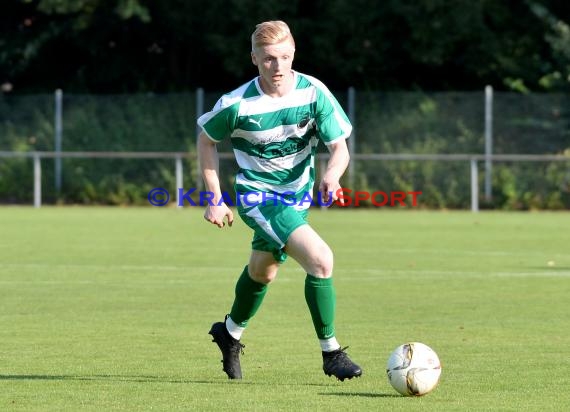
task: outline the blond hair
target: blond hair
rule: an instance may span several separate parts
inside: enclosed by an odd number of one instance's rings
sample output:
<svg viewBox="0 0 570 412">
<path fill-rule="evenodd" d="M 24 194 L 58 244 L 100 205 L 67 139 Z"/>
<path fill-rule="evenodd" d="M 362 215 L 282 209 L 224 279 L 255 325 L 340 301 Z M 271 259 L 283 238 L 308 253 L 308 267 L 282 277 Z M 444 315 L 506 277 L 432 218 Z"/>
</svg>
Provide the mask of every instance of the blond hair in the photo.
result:
<svg viewBox="0 0 570 412">
<path fill-rule="evenodd" d="M 289 39 L 295 48 L 295 43 L 288 25 L 282 21 L 267 21 L 256 25 L 256 28 L 251 37 L 252 51 L 260 47 L 267 45 L 277 44 Z"/>
</svg>

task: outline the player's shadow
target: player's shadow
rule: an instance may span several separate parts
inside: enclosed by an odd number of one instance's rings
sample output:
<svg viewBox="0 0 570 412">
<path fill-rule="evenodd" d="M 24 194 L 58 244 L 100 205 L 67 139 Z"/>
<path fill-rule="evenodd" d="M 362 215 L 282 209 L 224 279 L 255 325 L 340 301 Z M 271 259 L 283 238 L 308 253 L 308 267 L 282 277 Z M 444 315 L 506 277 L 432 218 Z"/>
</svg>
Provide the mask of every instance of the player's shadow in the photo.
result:
<svg viewBox="0 0 570 412">
<path fill-rule="evenodd" d="M 555 272 L 560 271 L 565 272 L 570 271 L 570 266 L 531 266 L 530 269 L 543 272 L 546 271 L 550 271 Z"/>
<path fill-rule="evenodd" d="M 273 385 L 273 383 L 266 382 L 220 379 L 204 380 L 186 379 L 179 379 L 163 376 L 142 375 L 138 376 L 114 375 L 21 375 L 0 375 L 0 381 L 7 381 L 44 380 L 48 381 L 59 380 L 63 381 L 67 380 L 72 381 L 99 381 L 97 380 L 120 382 L 150 383 L 155 382 L 160 383 L 183 384 L 229 384 L 250 385 Z M 284 385 L 295 386 L 312 386 L 327 387 L 331 384 L 307 383 L 288 383 Z"/>
<path fill-rule="evenodd" d="M 328 396 L 334 396 L 353 397 L 357 397 L 378 398 L 399 398 L 403 395 L 393 394 L 381 393 L 359 392 L 333 392 L 331 393 L 319 393 L 319 395 Z"/>
<path fill-rule="evenodd" d="M 49 381 L 53 380 L 88 381 L 104 380 L 108 381 L 125 382 L 139 382 L 146 383 L 150 382 L 173 383 L 217 383 L 214 381 L 202 381 L 196 380 L 174 379 L 166 377 L 156 376 L 135 376 L 113 375 L 87 375 L 83 376 L 75 375 L 0 375 L 0 381 L 15 380 L 45 380 Z"/>
<path fill-rule="evenodd" d="M 70 378 L 70 376 L 58 375 L 0 375 L 0 380 L 65 380 Z"/>
<path fill-rule="evenodd" d="M 177 384 L 226 384 L 230 383 L 244 385 L 265 385 L 270 383 L 263 382 L 220 380 L 203 380 L 181 379 L 174 379 L 162 376 L 143 375 L 137 376 L 113 375 L 87 375 L 83 376 L 75 375 L 0 375 L 0 381 L 14 381 L 37 380 L 53 381 L 57 380 L 66 381 L 64 380 L 77 381 L 93 381 L 102 380 L 106 381 L 127 382 L 146 383 L 153 382 Z M 318 395 L 325 396 L 360 397 L 375 398 L 388 398 L 401 397 L 401 395 L 394 394 L 363 392 L 336 392 L 324 393 L 322 392 Z M 312 386 L 331 387 L 330 383 L 324 384 L 300 382 L 296 384 L 292 383 L 288 383 L 284 385 Z"/>
</svg>

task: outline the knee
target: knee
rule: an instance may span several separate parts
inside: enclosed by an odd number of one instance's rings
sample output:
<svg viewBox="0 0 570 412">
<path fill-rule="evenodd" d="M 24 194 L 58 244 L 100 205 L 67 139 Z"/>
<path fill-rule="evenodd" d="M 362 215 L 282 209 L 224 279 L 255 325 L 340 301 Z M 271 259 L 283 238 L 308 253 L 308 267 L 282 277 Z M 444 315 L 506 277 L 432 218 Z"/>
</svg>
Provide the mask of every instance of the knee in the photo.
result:
<svg viewBox="0 0 570 412">
<path fill-rule="evenodd" d="M 333 268 L 334 258 L 332 250 L 326 244 L 322 247 L 321 247 L 318 254 L 313 261 L 314 262 L 314 266 L 312 275 L 318 278 L 330 278 L 333 272 Z"/>
<path fill-rule="evenodd" d="M 276 266 L 261 267 L 254 265 L 250 265 L 248 269 L 249 269 L 249 276 L 255 281 L 259 283 L 265 284 L 269 284 L 271 282 L 275 279 L 277 275 L 278 267 Z"/>
</svg>

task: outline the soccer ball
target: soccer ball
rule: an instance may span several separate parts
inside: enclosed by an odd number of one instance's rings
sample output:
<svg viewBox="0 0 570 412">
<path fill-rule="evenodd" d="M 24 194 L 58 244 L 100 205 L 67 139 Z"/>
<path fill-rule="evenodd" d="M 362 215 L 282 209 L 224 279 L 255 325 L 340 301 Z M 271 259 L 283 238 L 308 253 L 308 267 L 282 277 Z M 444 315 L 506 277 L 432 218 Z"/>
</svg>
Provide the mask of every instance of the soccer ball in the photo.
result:
<svg viewBox="0 0 570 412">
<path fill-rule="evenodd" d="M 387 364 L 387 374 L 389 382 L 396 391 L 405 396 L 422 396 L 432 391 L 438 384 L 441 373 L 441 366 L 439 358 L 435 351 L 425 344 L 417 342 L 409 342 L 399 346 L 390 354 Z"/>
</svg>

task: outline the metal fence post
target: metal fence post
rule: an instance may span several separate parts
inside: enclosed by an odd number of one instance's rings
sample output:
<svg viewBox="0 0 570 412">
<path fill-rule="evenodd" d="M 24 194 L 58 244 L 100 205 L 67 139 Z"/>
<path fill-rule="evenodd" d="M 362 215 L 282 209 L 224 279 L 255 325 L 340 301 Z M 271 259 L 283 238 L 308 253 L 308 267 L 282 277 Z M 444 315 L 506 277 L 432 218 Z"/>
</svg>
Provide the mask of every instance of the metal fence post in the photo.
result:
<svg viewBox="0 0 570 412">
<path fill-rule="evenodd" d="M 471 212 L 479 212 L 479 202 L 478 198 L 479 194 L 478 179 L 478 169 L 477 160 L 472 157 L 470 161 L 471 177 Z"/>
<path fill-rule="evenodd" d="M 34 169 L 34 208 L 41 208 L 41 176 L 42 175 L 41 170 L 41 159 L 39 153 L 35 152 L 33 155 Z"/>
<path fill-rule="evenodd" d="M 58 88 L 55 92 L 55 104 L 54 127 L 54 150 L 57 154 L 61 153 L 62 147 L 62 90 Z M 55 176 L 55 188 L 57 193 L 59 194 L 61 190 L 62 182 L 62 160 L 60 156 L 56 156 L 54 164 L 55 164 L 55 168 L 54 172 Z"/>
<path fill-rule="evenodd" d="M 493 132 L 492 128 L 493 116 L 493 88 L 489 85 L 485 87 L 485 154 L 486 158 L 485 163 L 485 199 L 489 202 L 492 198 L 492 162 L 491 157 L 493 153 Z"/>
<path fill-rule="evenodd" d="M 196 121 L 204 112 L 204 89 L 199 87 L 196 91 Z M 201 170 L 198 157 L 197 158 L 196 167 L 197 169 L 196 182 L 195 186 L 197 190 L 201 190 L 203 186 L 202 178 L 201 174 Z M 198 153 L 198 137 L 202 129 L 196 124 L 196 148 Z"/>
<path fill-rule="evenodd" d="M 182 189 L 183 185 L 183 172 L 182 157 L 178 154 L 175 159 L 175 163 L 176 189 L 175 187 L 176 193 L 177 207 L 182 207 L 182 205 L 180 201 L 180 189 Z"/>
</svg>

